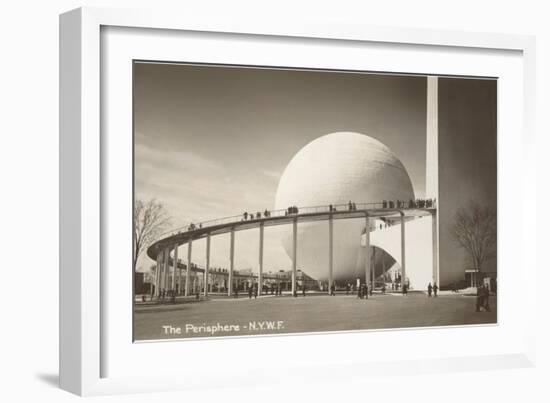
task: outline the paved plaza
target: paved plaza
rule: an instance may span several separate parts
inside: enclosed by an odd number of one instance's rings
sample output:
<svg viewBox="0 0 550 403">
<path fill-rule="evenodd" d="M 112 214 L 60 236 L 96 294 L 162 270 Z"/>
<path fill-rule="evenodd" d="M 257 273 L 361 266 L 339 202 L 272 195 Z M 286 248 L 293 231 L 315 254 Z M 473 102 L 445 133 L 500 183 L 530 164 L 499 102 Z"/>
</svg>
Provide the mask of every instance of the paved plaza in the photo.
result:
<svg viewBox="0 0 550 403">
<path fill-rule="evenodd" d="M 396 294 L 376 294 L 367 300 L 359 300 L 356 295 L 345 295 L 341 294 L 331 297 L 327 295 L 289 296 L 265 296 L 250 300 L 245 296 L 234 298 L 212 298 L 206 301 L 135 307 L 135 340 L 221 336 L 232 336 L 352 330 L 401 328 L 454 325 L 496 324 L 497 316 L 496 296 L 490 298 L 491 312 L 475 312 L 476 297 L 452 294 L 429 298 L 424 293 L 411 293 L 407 296 Z"/>
</svg>

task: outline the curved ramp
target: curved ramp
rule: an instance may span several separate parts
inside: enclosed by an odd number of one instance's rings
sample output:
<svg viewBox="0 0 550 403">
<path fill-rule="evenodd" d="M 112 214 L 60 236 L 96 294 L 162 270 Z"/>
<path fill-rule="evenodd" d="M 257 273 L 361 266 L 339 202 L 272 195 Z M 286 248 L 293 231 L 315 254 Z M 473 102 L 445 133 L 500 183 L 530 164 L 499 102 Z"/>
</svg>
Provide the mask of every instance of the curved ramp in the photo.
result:
<svg viewBox="0 0 550 403">
<path fill-rule="evenodd" d="M 411 289 L 421 290 L 427 287 L 428 283 L 433 281 L 433 252 L 432 225 L 433 216 L 426 216 L 411 219 L 405 222 L 405 234 L 406 238 L 405 247 L 405 253 L 406 273 Z M 370 232 L 370 244 L 382 249 L 394 258 L 397 264 L 401 265 L 401 225 L 394 225 L 392 226 L 375 230 Z M 365 246 L 365 237 L 363 234 L 361 245 Z"/>
</svg>

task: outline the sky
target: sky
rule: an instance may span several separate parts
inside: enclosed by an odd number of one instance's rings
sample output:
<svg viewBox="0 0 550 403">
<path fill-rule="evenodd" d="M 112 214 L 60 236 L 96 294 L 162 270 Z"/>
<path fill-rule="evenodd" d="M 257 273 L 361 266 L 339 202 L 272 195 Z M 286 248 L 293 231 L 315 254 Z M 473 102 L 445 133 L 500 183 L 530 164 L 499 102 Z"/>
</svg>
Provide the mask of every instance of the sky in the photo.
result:
<svg viewBox="0 0 550 403">
<path fill-rule="evenodd" d="M 424 77 L 379 75 L 359 73 L 285 70 L 170 64 L 136 63 L 134 67 L 135 149 L 135 197 L 146 200 L 154 198 L 164 203 L 175 227 L 187 223 L 240 214 L 244 211 L 272 209 L 279 179 L 288 162 L 304 146 L 317 137 L 337 131 L 354 131 L 374 137 L 386 144 L 403 163 L 408 172 L 417 196 L 423 197 L 425 185 L 425 157 L 426 81 Z M 257 236 L 243 232 L 236 237 L 236 268 L 241 269 L 256 266 L 257 254 Z M 280 245 L 277 232 L 285 229 L 269 228 L 266 232 L 266 267 L 287 268 L 290 262 Z M 228 241 L 221 236 L 213 238 L 212 265 L 226 265 Z M 153 262 L 142 258 L 138 265 L 146 268 Z M 203 256 L 198 245 L 194 255 Z"/>
<path fill-rule="evenodd" d="M 439 80 L 439 196 L 440 269 L 452 278 L 458 279 L 463 278 L 465 268 L 472 268 L 472 264 L 462 250 L 457 247 L 450 234 L 456 209 L 466 207 L 473 201 L 497 210 L 497 80 L 480 80 L 444 78 Z M 483 268 L 486 272 L 496 271 L 496 259 L 491 259 Z"/>
<path fill-rule="evenodd" d="M 163 203 L 172 219 L 172 226 L 241 214 L 245 211 L 261 211 L 273 208 L 278 181 L 288 163 L 301 148 L 316 138 L 333 132 L 350 131 L 366 134 L 386 144 L 401 161 L 409 174 L 416 197 L 424 197 L 426 144 L 426 77 L 359 73 L 152 63 L 134 63 L 134 141 L 135 197 L 144 200 L 154 198 Z M 464 200 L 480 198 L 496 203 L 496 141 L 496 85 L 477 86 L 477 80 L 440 79 L 440 180 L 449 203 L 445 212 L 449 218 Z M 264 258 L 266 271 L 290 268 L 290 261 L 280 242 L 281 232 L 291 230 L 283 227 L 266 228 Z M 236 234 L 236 269 L 257 268 L 258 236 L 252 231 L 241 231 Z M 223 235 L 212 238 L 212 266 L 228 267 L 229 236 Z M 204 245 L 200 241 L 193 244 L 194 262 L 204 264 Z M 462 265 L 463 260 L 447 237 L 447 251 Z M 153 262 L 142 257 L 137 265 L 146 270 Z M 480 156 L 472 164 L 472 155 Z M 487 137 L 480 141 L 480 136 L 487 133 Z M 180 248 L 180 257 L 187 253 Z"/>
</svg>

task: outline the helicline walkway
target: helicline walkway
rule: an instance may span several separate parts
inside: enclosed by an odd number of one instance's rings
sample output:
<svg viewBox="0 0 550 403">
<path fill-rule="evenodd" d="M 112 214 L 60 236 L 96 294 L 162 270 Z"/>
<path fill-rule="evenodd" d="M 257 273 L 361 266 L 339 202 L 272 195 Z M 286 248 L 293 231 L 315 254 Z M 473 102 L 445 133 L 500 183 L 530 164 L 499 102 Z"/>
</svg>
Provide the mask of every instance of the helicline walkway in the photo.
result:
<svg viewBox="0 0 550 403">
<path fill-rule="evenodd" d="M 329 291 L 333 283 L 334 249 L 333 221 L 340 219 L 357 219 L 364 220 L 366 228 L 370 228 L 371 219 L 385 220 L 392 223 L 398 223 L 401 227 L 401 276 L 406 279 L 404 221 L 419 217 L 435 215 L 436 211 L 435 200 L 410 200 L 408 201 L 385 201 L 377 203 L 358 203 L 350 202 L 345 204 L 302 207 L 291 206 L 286 209 L 250 213 L 246 212 L 241 215 L 188 224 L 184 227 L 165 233 L 147 249 L 147 255 L 158 263 L 154 282 L 155 296 L 159 296 L 162 289 L 172 292 L 178 291 L 186 296 L 192 295 L 191 272 L 202 272 L 204 276 L 203 287 L 204 296 L 208 293 L 211 247 L 212 236 L 230 233 L 230 245 L 229 268 L 227 272 L 227 295 L 233 295 L 233 283 L 236 276 L 234 264 L 235 260 L 235 231 L 259 229 L 258 271 L 257 280 L 260 285 L 268 275 L 263 273 L 264 237 L 264 227 L 279 225 L 292 225 L 292 284 L 291 293 L 297 292 L 296 281 L 298 240 L 297 233 L 299 223 L 322 221 L 328 221 L 327 235 L 329 242 L 328 258 L 329 268 L 328 277 Z M 194 242 L 201 239 L 206 239 L 206 264 L 203 270 L 192 263 L 192 247 Z M 366 278 L 370 278 L 370 231 L 366 231 L 366 249 L 365 264 Z M 178 264 L 178 248 L 187 243 L 187 253 L 186 264 Z M 185 270 L 185 279 L 181 276 Z"/>
</svg>

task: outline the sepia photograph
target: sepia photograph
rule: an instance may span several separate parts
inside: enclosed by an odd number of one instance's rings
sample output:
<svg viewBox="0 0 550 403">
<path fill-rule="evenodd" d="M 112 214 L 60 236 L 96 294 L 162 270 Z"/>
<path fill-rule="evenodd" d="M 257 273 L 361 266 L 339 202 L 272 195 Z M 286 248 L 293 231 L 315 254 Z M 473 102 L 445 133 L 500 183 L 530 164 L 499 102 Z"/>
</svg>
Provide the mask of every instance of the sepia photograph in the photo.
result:
<svg viewBox="0 0 550 403">
<path fill-rule="evenodd" d="M 497 324 L 497 79 L 493 77 L 465 77 L 249 66 L 133 61 L 133 263 L 129 280 L 133 282 L 133 341 L 275 335 Z"/>
</svg>

